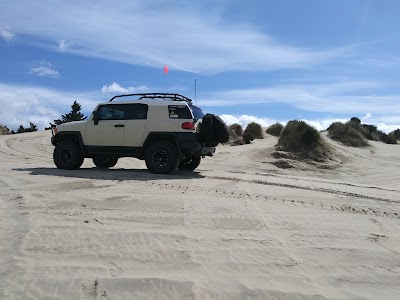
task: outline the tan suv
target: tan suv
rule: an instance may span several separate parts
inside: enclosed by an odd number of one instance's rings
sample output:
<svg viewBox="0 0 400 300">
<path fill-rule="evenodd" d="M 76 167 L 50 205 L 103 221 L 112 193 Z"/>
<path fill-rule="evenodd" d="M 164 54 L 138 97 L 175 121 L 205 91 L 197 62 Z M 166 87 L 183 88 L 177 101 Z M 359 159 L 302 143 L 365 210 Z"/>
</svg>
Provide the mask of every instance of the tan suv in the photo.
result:
<svg viewBox="0 0 400 300">
<path fill-rule="evenodd" d="M 82 165 L 84 158 L 92 158 L 95 165 L 101 168 L 109 168 L 115 166 L 119 157 L 134 157 L 145 160 L 147 168 L 153 173 L 170 173 L 177 168 L 185 170 L 193 170 L 197 168 L 202 157 L 214 155 L 216 145 L 227 141 L 228 135 L 225 125 L 222 120 L 211 114 L 201 115 L 202 120 L 195 119 L 193 110 L 199 111 L 200 109 L 192 104 L 192 100 L 179 94 L 155 93 L 147 94 L 132 94 L 115 96 L 108 102 L 99 104 L 87 120 L 65 123 L 54 127 L 51 142 L 55 147 L 53 157 L 56 166 L 61 169 L 77 169 Z M 137 97 L 135 99 L 112 101 L 123 97 Z"/>
</svg>

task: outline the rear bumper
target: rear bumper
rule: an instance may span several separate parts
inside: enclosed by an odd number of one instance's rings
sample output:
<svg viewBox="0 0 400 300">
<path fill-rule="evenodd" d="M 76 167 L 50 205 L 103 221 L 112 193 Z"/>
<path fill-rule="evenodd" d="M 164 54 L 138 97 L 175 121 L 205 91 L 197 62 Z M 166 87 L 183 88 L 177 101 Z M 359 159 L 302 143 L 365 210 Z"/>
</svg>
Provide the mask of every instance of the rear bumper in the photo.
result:
<svg viewBox="0 0 400 300">
<path fill-rule="evenodd" d="M 213 156 L 214 152 L 215 154 L 216 148 L 217 147 L 202 147 L 201 151 L 201 155 L 204 156 Z"/>
<path fill-rule="evenodd" d="M 197 134 L 193 133 L 188 133 L 184 132 L 186 133 L 177 133 L 176 136 L 179 147 L 186 152 L 187 150 L 196 152 L 200 151 L 202 147 L 200 143 L 197 138 Z"/>
<path fill-rule="evenodd" d="M 177 136 L 177 140 L 181 149 L 183 153 L 188 154 L 194 154 L 204 156 L 211 156 L 215 153 L 216 149 L 215 147 L 203 147 L 201 143 L 199 142 L 197 133 L 178 133 Z"/>
</svg>

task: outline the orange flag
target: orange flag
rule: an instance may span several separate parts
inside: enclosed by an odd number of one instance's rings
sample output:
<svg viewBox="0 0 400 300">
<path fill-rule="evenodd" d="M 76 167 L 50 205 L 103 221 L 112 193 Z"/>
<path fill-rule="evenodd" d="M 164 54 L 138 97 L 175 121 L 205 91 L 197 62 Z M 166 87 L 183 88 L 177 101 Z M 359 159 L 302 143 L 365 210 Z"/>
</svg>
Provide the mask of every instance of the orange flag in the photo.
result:
<svg viewBox="0 0 400 300">
<path fill-rule="evenodd" d="M 167 74 L 169 70 L 167 65 L 164 65 L 164 74 Z"/>
</svg>

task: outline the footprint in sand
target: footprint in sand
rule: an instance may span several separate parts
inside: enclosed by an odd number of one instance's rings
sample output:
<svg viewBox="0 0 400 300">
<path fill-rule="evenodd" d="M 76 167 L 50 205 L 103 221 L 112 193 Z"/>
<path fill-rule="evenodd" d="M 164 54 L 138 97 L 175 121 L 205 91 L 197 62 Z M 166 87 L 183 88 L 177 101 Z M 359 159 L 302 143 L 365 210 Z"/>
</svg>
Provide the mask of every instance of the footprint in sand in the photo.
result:
<svg viewBox="0 0 400 300">
<path fill-rule="evenodd" d="M 113 277 L 119 277 L 122 273 L 123 275 L 123 269 L 118 266 L 113 262 L 110 261 L 107 265 L 109 275 Z"/>
<path fill-rule="evenodd" d="M 81 296 L 80 300 L 93 300 L 97 299 L 98 295 L 98 281 L 96 280 L 95 279 L 94 284 L 88 282 L 84 283 L 81 284 Z"/>
<path fill-rule="evenodd" d="M 376 234 L 371 233 L 367 238 L 368 239 L 372 241 L 373 241 L 377 242 L 382 240 L 383 239 L 388 239 L 388 237 L 384 235 Z"/>
<path fill-rule="evenodd" d="M 81 295 L 80 300 L 97 300 L 101 299 L 106 300 L 112 300 L 108 296 L 106 291 L 104 290 L 101 291 L 100 298 L 99 297 L 99 284 L 97 279 L 96 279 L 93 284 L 88 282 L 84 283 L 81 283 Z"/>
</svg>

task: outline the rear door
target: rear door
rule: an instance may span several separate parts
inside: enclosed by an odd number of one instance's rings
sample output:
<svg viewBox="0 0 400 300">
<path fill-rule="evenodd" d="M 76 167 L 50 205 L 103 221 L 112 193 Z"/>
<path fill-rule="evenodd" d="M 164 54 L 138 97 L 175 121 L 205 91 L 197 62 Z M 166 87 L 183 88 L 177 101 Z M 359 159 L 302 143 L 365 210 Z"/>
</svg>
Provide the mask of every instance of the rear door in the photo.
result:
<svg viewBox="0 0 400 300">
<path fill-rule="evenodd" d="M 128 147 L 140 147 L 143 143 L 143 138 L 146 128 L 147 119 L 148 111 L 148 104 L 136 103 L 134 104 L 126 104 L 127 108 L 125 128 L 125 145 Z"/>
<path fill-rule="evenodd" d="M 87 129 L 87 146 L 125 146 L 125 136 L 126 114 L 126 104 L 106 104 L 98 107 L 97 112 L 99 119 L 98 125 L 95 125 L 94 122 L 89 122 Z"/>
</svg>

